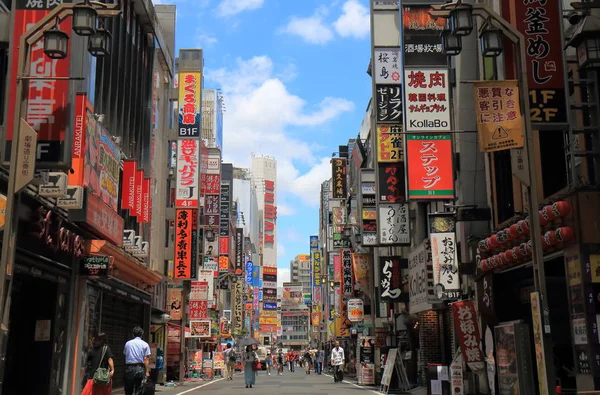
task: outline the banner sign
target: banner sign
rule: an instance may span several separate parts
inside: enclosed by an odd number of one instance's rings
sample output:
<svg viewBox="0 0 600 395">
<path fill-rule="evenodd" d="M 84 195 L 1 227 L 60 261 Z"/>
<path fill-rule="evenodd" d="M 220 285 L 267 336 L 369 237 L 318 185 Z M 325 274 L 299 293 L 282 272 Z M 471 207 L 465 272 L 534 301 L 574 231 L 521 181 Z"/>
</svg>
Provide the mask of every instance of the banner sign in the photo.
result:
<svg viewBox="0 0 600 395">
<path fill-rule="evenodd" d="M 479 150 L 483 152 L 490 152 L 515 148 L 520 148 L 524 146 L 523 127 L 523 122 L 521 114 L 518 83 L 514 80 L 506 80 L 504 81 L 478 81 L 474 83 L 474 92 L 477 127 L 479 146 Z"/>
<path fill-rule="evenodd" d="M 454 176 L 452 139 L 451 135 L 409 134 L 406 138 L 407 161 L 408 171 L 408 199 L 420 200 L 431 199 L 454 199 Z"/>
<path fill-rule="evenodd" d="M 433 19 L 429 14 L 431 7 L 428 5 L 409 5 L 403 4 L 402 9 L 404 54 L 403 58 L 404 66 L 447 66 L 447 57 L 443 52 L 440 34 L 445 27 L 445 19 L 441 18 Z"/>
<path fill-rule="evenodd" d="M 137 165 L 136 161 L 128 160 L 123 160 L 123 173 L 121 199 L 121 208 L 125 210 L 134 210 L 135 204 L 135 179 L 136 175 Z"/>
<path fill-rule="evenodd" d="M 433 274 L 431 256 L 431 245 L 429 240 L 425 239 L 420 245 L 411 251 L 408 258 L 409 264 L 409 310 L 411 314 L 416 314 L 420 312 L 426 311 L 432 308 L 430 301 L 434 300 L 433 287 Z"/>
<path fill-rule="evenodd" d="M 130 211 L 130 215 L 140 218 L 143 213 L 143 182 L 145 174 L 143 170 L 138 169 L 136 172 L 135 181 L 134 210 Z"/>
<path fill-rule="evenodd" d="M 402 60 L 400 56 L 400 48 L 375 48 L 374 53 L 375 53 L 374 64 L 374 76 L 376 84 L 389 84 L 400 85 L 402 81 L 401 69 L 402 65 Z"/>
<path fill-rule="evenodd" d="M 177 208 L 197 208 L 199 204 L 200 145 L 200 140 L 196 139 L 184 139 L 177 141 L 177 167 L 175 204 Z"/>
<path fill-rule="evenodd" d="M 342 283 L 342 291 L 343 295 L 349 296 L 353 294 L 354 288 L 353 284 L 352 263 L 352 249 L 340 249 L 341 261 L 341 267 L 342 271 L 341 275 Z"/>
<path fill-rule="evenodd" d="M 380 280 L 380 300 L 387 302 L 398 302 L 402 293 L 402 287 L 401 256 L 392 256 L 390 257 L 380 257 L 379 262 L 379 266 L 380 272 L 379 276 Z"/>
<path fill-rule="evenodd" d="M 429 229 L 431 245 L 433 272 L 433 278 L 435 295 L 438 300 L 459 299 L 461 295 L 458 259 L 457 254 L 455 230 L 456 230 L 456 225 L 454 217 L 454 213 L 437 213 L 435 214 L 429 214 Z"/>
<path fill-rule="evenodd" d="M 321 285 L 321 253 L 320 251 L 316 251 L 312 250 L 311 253 L 312 268 L 313 272 L 314 283 L 313 283 L 316 287 Z"/>
<path fill-rule="evenodd" d="M 151 178 L 144 178 L 142 185 L 142 215 L 138 219 L 138 223 L 149 223 L 151 220 Z"/>
<path fill-rule="evenodd" d="M 452 307 L 455 329 L 458 337 L 463 359 L 470 367 L 474 366 L 470 364 L 481 364 L 483 367 L 483 354 L 481 346 L 481 338 L 479 330 L 479 322 L 474 304 L 471 300 L 466 300 L 453 303 Z"/>
<path fill-rule="evenodd" d="M 232 325 L 234 334 L 238 334 L 242 331 L 243 327 L 243 301 L 243 286 L 241 281 L 239 281 L 234 284 L 234 291 L 233 299 L 234 303 Z"/>
<path fill-rule="evenodd" d="M 244 250 L 244 241 L 243 228 L 236 228 L 236 250 L 235 269 L 235 273 L 237 276 L 241 276 L 243 272 L 244 268 L 244 257 L 245 259 Z"/>
<path fill-rule="evenodd" d="M 395 163 L 379 163 L 378 166 L 379 170 L 378 175 L 377 192 L 379 201 L 392 203 L 405 201 L 405 196 L 406 182 L 404 169 L 405 165 L 404 162 L 399 162 Z"/>
<path fill-rule="evenodd" d="M 221 186 L 220 209 L 220 225 L 219 229 L 221 237 L 229 236 L 230 230 L 229 224 L 230 220 L 230 198 L 231 200 L 230 191 L 230 186 L 229 181 L 222 181 Z"/>
<path fill-rule="evenodd" d="M 402 125 L 377 125 L 377 160 L 379 163 L 402 162 L 404 161 L 404 155 L 403 136 Z"/>
<path fill-rule="evenodd" d="M 336 158 L 332 158 L 332 178 L 334 183 L 333 190 L 332 199 L 344 199 L 347 197 L 346 166 L 346 159 Z"/>
<path fill-rule="evenodd" d="M 272 246 L 275 242 L 275 231 L 277 216 L 277 209 L 275 195 L 275 181 L 268 180 L 264 180 L 264 186 L 265 190 L 264 197 L 264 219 L 263 240 L 264 246 L 268 245 Z"/>
<path fill-rule="evenodd" d="M 201 115 L 202 75 L 198 72 L 179 72 L 179 94 L 178 107 L 179 111 L 178 122 L 178 136 L 181 138 L 199 138 L 201 130 Z"/>
<path fill-rule="evenodd" d="M 403 119 L 402 114 L 403 114 L 402 91 L 401 85 L 378 85 L 376 88 L 376 100 L 377 122 L 380 123 L 392 123 L 397 124 L 402 123 Z"/>
<path fill-rule="evenodd" d="M 174 262 L 175 266 L 174 275 L 174 279 L 188 279 L 192 278 L 192 242 L 191 238 L 192 234 L 192 216 L 195 215 L 195 210 L 187 209 L 176 209 L 175 248 L 175 253 Z"/>
<path fill-rule="evenodd" d="M 379 208 L 379 215 L 378 220 L 380 244 L 385 245 L 410 245 L 411 239 L 410 235 L 409 216 L 409 212 L 408 205 L 404 203 L 380 203 Z"/>
<path fill-rule="evenodd" d="M 437 131 L 451 131 L 449 86 L 447 69 L 432 69 L 424 70 L 410 69 L 405 69 L 406 87 L 405 85 L 406 121 L 406 132 Z"/>
</svg>

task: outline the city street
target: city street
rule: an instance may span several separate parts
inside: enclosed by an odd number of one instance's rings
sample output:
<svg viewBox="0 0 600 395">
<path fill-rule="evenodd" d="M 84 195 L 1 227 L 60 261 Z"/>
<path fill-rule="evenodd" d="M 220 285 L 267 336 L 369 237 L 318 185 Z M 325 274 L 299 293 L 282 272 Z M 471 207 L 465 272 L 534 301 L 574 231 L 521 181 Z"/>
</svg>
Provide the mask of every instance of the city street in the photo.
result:
<svg viewBox="0 0 600 395">
<path fill-rule="evenodd" d="M 315 394 L 324 395 L 338 395 L 347 394 L 364 395 L 380 394 L 372 387 L 360 387 L 348 381 L 337 384 L 333 382 L 333 377 L 325 374 L 319 376 L 313 373 L 309 376 L 299 369 L 294 373 L 285 371 L 283 376 L 278 376 L 273 373 L 269 376 L 263 371 L 258 374 L 255 386 L 251 389 L 245 389 L 243 373 L 236 373 L 233 382 L 218 378 L 211 382 L 201 382 L 189 383 L 173 388 L 157 386 L 156 394 L 171 395 L 198 394 L 208 391 L 215 395 L 228 395 L 240 392 L 254 391 L 261 395 L 311 395 Z"/>
</svg>

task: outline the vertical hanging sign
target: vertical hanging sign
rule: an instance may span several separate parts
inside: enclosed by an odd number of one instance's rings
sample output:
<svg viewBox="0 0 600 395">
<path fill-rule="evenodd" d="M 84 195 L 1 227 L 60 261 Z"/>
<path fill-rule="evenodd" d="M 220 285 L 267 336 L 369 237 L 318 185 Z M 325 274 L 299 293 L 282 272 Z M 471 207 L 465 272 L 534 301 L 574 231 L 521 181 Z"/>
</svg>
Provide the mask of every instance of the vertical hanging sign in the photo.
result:
<svg viewBox="0 0 600 395">
<path fill-rule="evenodd" d="M 179 96 L 178 136 L 181 138 L 199 138 L 201 130 L 201 87 L 202 77 L 200 72 L 179 72 Z"/>
<path fill-rule="evenodd" d="M 195 215 L 195 210 L 187 209 L 177 209 L 176 211 L 175 228 L 176 226 L 175 234 L 174 279 L 190 279 L 192 274 L 192 220 L 192 216 Z"/>
<path fill-rule="evenodd" d="M 200 165 L 200 140 L 185 139 L 177 141 L 177 167 L 175 199 L 175 204 L 177 208 L 197 208 L 199 203 L 199 187 Z"/>
<path fill-rule="evenodd" d="M 346 168 L 346 159 L 336 158 L 332 158 L 332 178 L 334 183 L 333 190 L 332 199 L 344 199 L 347 197 Z"/>
</svg>

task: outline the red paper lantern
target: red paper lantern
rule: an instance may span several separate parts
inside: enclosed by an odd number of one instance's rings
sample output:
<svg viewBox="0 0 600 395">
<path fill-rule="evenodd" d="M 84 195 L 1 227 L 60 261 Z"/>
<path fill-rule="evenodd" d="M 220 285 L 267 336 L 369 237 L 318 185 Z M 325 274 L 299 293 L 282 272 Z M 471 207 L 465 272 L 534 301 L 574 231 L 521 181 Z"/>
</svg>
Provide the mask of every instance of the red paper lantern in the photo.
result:
<svg viewBox="0 0 600 395">
<path fill-rule="evenodd" d="M 495 254 L 496 258 L 497 266 L 500 267 L 505 265 L 506 263 L 504 259 L 503 253 L 500 253 L 496 255 Z"/>
<path fill-rule="evenodd" d="M 488 244 L 491 250 L 492 249 L 499 247 L 500 247 L 501 243 L 498 242 L 497 237 L 495 234 L 488 238 Z"/>
<path fill-rule="evenodd" d="M 481 270 L 483 271 L 487 271 L 485 272 L 489 271 L 488 265 L 487 263 L 487 259 L 482 259 L 481 262 Z"/>
<path fill-rule="evenodd" d="M 546 231 L 544 235 L 542 241 L 543 245 L 546 246 L 550 247 L 555 245 L 559 243 L 558 242 L 556 236 L 555 231 Z"/>
<path fill-rule="evenodd" d="M 487 252 L 489 249 L 488 240 L 487 238 L 482 240 L 478 242 L 478 247 L 480 251 L 481 252 Z"/>
<path fill-rule="evenodd" d="M 527 243 L 521 243 L 519 246 L 519 250 L 523 258 L 525 258 L 529 256 L 529 252 L 527 250 Z"/>
<path fill-rule="evenodd" d="M 508 229 L 508 235 L 510 240 L 514 240 L 520 237 L 521 235 L 519 231 L 518 232 L 517 224 L 512 224 Z"/>
<path fill-rule="evenodd" d="M 513 256 L 515 259 L 515 261 L 518 261 L 522 259 L 523 257 L 523 255 L 521 251 L 519 246 L 515 246 L 515 247 L 508 251 L 511 251 Z"/>
<path fill-rule="evenodd" d="M 557 217 L 564 217 L 568 215 L 570 213 L 571 209 L 570 204 L 566 201 L 560 201 L 553 203 L 551 206 L 551 212 L 552 210 L 554 216 Z"/>
<path fill-rule="evenodd" d="M 516 261 L 515 257 L 513 256 L 512 249 L 510 249 L 502 253 L 504 261 L 508 264 L 512 263 Z"/>
<path fill-rule="evenodd" d="M 557 229 L 556 228 L 555 234 L 556 238 L 559 243 L 564 243 L 572 240 L 574 236 L 574 234 L 573 230 L 569 227 L 561 227 Z"/>
<path fill-rule="evenodd" d="M 516 223 L 518 232 L 522 235 L 528 234 L 530 230 L 528 219 L 526 220 L 521 220 Z"/>
<path fill-rule="evenodd" d="M 542 226 L 546 225 L 551 222 L 555 218 L 553 214 L 552 213 L 551 206 L 546 206 L 539 210 L 539 217 L 540 223 Z"/>
<path fill-rule="evenodd" d="M 532 244 L 532 240 L 528 240 L 526 244 L 526 247 L 527 255 L 530 256 L 532 255 L 532 251 L 533 249 Z"/>
</svg>

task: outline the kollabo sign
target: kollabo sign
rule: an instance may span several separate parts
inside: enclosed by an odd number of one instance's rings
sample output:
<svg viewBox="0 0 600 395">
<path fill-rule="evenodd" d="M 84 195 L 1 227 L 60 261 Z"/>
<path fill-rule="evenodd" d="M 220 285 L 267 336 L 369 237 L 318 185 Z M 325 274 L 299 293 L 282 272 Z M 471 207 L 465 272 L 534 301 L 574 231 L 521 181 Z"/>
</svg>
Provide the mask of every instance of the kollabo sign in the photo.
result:
<svg viewBox="0 0 600 395">
<path fill-rule="evenodd" d="M 448 71 L 445 69 L 430 69 L 426 70 L 410 69 L 405 69 L 405 108 L 406 132 L 439 131 L 451 131 L 450 119 Z"/>
</svg>

